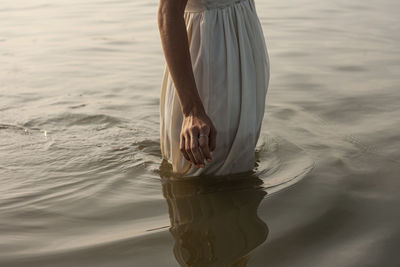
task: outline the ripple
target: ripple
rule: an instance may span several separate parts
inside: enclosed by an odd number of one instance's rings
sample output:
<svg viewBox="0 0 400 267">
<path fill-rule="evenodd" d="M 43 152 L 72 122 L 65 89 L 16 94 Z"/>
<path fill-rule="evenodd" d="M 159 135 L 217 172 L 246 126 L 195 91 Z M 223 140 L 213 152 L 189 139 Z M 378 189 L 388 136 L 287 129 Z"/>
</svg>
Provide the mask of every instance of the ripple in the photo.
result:
<svg viewBox="0 0 400 267">
<path fill-rule="evenodd" d="M 288 140 L 282 138 L 278 136 L 268 135 L 262 135 L 260 138 L 261 140 L 256 151 L 257 159 L 257 168 L 256 173 L 264 182 L 264 187 L 268 194 L 276 193 L 295 184 L 308 175 L 313 170 L 315 163 L 309 155 L 304 150 Z"/>
<path fill-rule="evenodd" d="M 228 175 L 214 176 L 216 175 L 203 175 L 196 177 L 185 177 L 175 176 L 172 172 L 172 167 L 167 161 L 163 160 L 159 169 L 159 176 L 174 180 L 188 180 L 192 181 L 209 179 L 212 183 L 216 183 L 221 180 L 231 179 L 231 181 L 251 179 L 255 177 L 261 179 L 264 183 L 262 186 L 268 194 L 276 193 L 297 183 L 313 170 L 315 163 L 305 150 L 285 139 L 281 137 L 268 134 L 262 134 L 255 151 L 256 159 L 254 170 L 248 172 Z"/>
<path fill-rule="evenodd" d="M 103 114 L 94 114 L 72 113 L 62 113 L 52 117 L 43 117 L 32 119 L 24 123 L 23 126 L 28 127 L 41 126 L 45 125 L 64 126 L 76 126 L 99 125 L 103 125 L 107 128 L 120 124 L 125 121 L 123 119 Z"/>
<path fill-rule="evenodd" d="M 344 66 L 338 66 L 334 68 L 336 70 L 346 72 L 363 72 L 368 70 L 364 67 L 355 65 L 346 65 Z"/>
</svg>

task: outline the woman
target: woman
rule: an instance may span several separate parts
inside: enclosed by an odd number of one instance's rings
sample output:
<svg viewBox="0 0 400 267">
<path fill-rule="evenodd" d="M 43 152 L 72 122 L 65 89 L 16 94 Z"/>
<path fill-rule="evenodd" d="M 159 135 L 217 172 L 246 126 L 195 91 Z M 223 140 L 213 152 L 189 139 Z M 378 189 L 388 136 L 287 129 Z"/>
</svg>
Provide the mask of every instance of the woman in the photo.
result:
<svg viewBox="0 0 400 267">
<path fill-rule="evenodd" d="M 269 82 L 269 60 L 262 29 L 255 8 L 254 0 L 160 0 L 158 15 L 158 22 L 162 44 L 167 65 L 166 65 L 162 87 L 160 107 L 160 138 L 162 157 L 173 165 L 173 172 L 185 176 L 196 176 L 203 174 L 224 175 L 251 171 L 254 167 L 255 155 L 254 151 L 259 135 L 264 113 L 266 95 Z"/>
</svg>

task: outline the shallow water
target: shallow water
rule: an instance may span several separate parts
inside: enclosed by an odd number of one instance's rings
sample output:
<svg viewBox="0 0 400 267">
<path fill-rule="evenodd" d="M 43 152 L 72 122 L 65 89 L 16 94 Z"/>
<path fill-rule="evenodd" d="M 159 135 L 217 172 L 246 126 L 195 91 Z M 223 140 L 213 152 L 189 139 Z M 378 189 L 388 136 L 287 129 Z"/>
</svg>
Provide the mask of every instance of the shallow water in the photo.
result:
<svg viewBox="0 0 400 267">
<path fill-rule="evenodd" d="M 0 11 L 0 266 L 180 266 L 326 266 L 400 266 L 399 196 L 400 180 L 399 103 L 400 66 L 399 2 L 394 0 L 349 1 L 339 0 L 328 1 L 306 0 L 280 2 L 256 0 L 257 9 L 265 33 L 271 61 L 271 79 L 264 124 L 257 150 L 257 166 L 252 174 L 227 177 L 181 180 L 170 178 L 168 165 L 161 161 L 159 142 L 159 95 L 164 63 L 156 22 L 157 1 L 76 1 L 18 1 L 4 0 Z"/>
</svg>

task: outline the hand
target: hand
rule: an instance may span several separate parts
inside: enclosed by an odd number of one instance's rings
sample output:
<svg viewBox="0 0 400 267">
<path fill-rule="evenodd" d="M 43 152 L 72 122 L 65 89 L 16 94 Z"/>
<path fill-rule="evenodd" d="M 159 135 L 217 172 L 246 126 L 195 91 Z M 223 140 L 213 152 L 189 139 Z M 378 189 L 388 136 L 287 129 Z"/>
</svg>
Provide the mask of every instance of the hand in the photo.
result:
<svg viewBox="0 0 400 267">
<path fill-rule="evenodd" d="M 216 145 L 216 130 L 210 118 L 206 114 L 205 112 L 198 112 L 194 113 L 189 113 L 188 115 L 184 115 L 180 137 L 180 150 L 185 158 L 187 160 L 195 164 L 197 168 L 201 167 L 205 167 L 204 162 L 205 158 L 209 163 L 212 159 L 211 157 Z"/>
</svg>

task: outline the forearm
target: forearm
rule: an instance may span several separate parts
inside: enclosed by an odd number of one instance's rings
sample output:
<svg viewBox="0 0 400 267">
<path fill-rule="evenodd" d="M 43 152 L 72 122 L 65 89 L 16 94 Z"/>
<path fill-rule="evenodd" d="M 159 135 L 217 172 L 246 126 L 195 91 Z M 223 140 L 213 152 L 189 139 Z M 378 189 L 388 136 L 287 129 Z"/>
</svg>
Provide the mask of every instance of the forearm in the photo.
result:
<svg viewBox="0 0 400 267">
<path fill-rule="evenodd" d="M 193 113 L 204 112 L 204 107 L 201 101 L 196 85 L 191 62 L 188 39 L 185 22 L 183 16 L 185 7 L 187 0 L 172 0 L 179 2 L 178 5 L 175 1 L 173 4 L 168 0 L 161 0 L 158 12 L 158 22 L 161 40 L 165 58 L 179 98 L 183 114 L 186 115 Z"/>
</svg>

